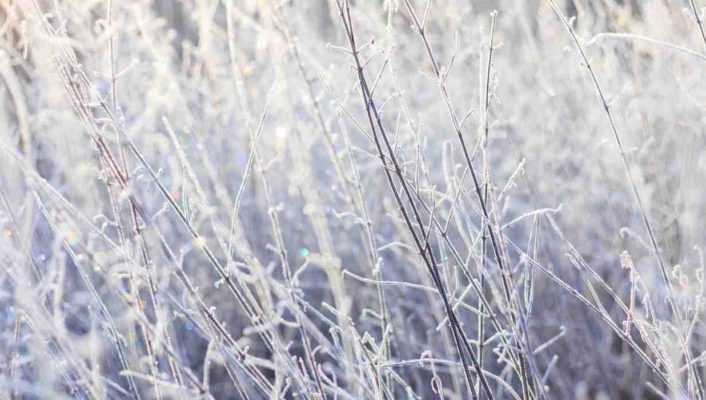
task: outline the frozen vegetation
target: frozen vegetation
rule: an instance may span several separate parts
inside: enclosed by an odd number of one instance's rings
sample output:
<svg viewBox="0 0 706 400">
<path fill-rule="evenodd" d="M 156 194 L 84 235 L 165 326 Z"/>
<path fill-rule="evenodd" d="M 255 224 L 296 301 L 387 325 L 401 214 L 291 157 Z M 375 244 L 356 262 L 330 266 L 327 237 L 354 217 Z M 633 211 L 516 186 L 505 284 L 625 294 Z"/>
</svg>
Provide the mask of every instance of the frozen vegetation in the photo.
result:
<svg viewBox="0 0 706 400">
<path fill-rule="evenodd" d="M 701 0 L 132 0 L 0 0 L 0 399 L 629 399 L 706 399 L 706 289 L 703 250 L 706 239 L 706 38 Z"/>
</svg>

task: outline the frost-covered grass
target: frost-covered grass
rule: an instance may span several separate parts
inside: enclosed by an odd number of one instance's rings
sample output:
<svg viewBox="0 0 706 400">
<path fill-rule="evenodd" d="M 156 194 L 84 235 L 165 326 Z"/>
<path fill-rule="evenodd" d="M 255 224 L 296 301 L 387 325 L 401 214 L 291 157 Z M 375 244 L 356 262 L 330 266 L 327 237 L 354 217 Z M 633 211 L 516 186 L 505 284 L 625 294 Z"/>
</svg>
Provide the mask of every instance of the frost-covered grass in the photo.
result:
<svg viewBox="0 0 706 400">
<path fill-rule="evenodd" d="M 575 399 L 706 398 L 706 287 L 702 247 L 706 241 L 706 135 L 706 40 L 700 1 L 520 0 L 477 2 L 454 0 L 204 0 L 138 1 L 0 0 L 0 398 L 313 399 Z"/>
</svg>

